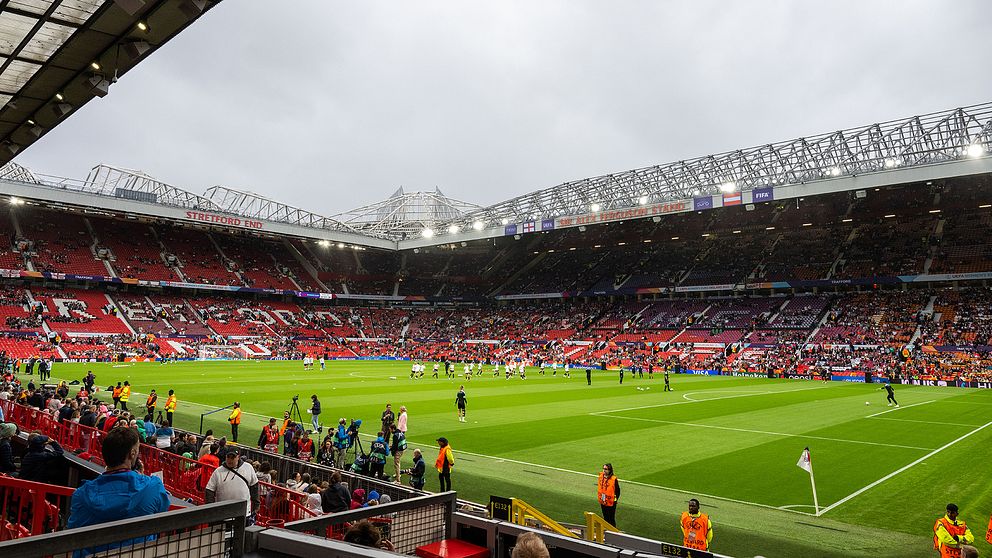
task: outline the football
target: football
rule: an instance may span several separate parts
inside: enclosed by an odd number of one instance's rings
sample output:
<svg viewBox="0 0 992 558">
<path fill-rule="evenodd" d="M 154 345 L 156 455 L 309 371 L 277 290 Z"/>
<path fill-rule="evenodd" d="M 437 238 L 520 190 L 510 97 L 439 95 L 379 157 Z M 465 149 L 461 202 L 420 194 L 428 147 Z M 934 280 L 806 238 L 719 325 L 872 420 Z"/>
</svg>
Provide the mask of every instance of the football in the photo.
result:
<svg viewBox="0 0 992 558">
<path fill-rule="evenodd" d="M 867 401 L 865 402 L 866 406 L 870 405 L 870 402 Z"/>
</svg>

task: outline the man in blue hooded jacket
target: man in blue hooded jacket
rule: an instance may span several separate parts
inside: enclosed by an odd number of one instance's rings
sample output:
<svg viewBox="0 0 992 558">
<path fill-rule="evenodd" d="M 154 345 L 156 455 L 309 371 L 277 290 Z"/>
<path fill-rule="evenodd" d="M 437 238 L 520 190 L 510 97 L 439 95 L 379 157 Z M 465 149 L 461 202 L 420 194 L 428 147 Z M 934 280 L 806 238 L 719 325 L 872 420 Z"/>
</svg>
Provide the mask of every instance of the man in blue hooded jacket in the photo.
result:
<svg viewBox="0 0 992 558">
<path fill-rule="evenodd" d="M 139 451 L 139 436 L 132 428 L 114 428 L 104 438 L 102 446 L 103 459 L 107 465 L 105 472 L 99 477 L 83 484 L 72 495 L 70 515 L 66 526 L 70 529 L 164 512 L 169 510 L 169 495 L 160 478 L 147 476 L 132 470 L 138 461 Z M 153 540 L 154 536 L 138 538 L 89 549 L 85 553 L 92 553 Z"/>
</svg>

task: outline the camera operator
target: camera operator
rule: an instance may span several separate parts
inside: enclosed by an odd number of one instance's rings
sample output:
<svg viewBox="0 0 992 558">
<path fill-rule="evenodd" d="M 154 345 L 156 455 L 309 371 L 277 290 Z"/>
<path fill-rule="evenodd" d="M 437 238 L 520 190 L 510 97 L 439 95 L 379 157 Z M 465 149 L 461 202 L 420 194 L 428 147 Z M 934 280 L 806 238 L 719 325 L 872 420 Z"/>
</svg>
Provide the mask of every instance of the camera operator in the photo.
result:
<svg viewBox="0 0 992 558">
<path fill-rule="evenodd" d="M 319 416 L 321 412 L 321 404 L 316 394 L 311 395 L 312 407 L 308 411 L 312 416 L 312 431 L 316 433 L 322 432 L 319 422 Z"/>
</svg>

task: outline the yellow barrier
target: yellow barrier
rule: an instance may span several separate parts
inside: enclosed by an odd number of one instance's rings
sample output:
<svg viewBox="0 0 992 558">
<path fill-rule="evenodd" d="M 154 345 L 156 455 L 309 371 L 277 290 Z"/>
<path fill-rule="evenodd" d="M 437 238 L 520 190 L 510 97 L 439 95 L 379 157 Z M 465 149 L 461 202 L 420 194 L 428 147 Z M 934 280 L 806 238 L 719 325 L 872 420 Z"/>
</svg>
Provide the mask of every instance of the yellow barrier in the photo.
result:
<svg viewBox="0 0 992 558">
<path fill-rule="evenodd" d="M 605 531 L 621 532 L 617 528 L 612 525 L 593 512 L 585 512 L 586 524 L 585 539 L 591 541 L 601 543 L 605 543 Z"/>
<path fill-rule="evenodd" d="M 554 532 L 566 536 L 574 538 L 579 538 L 576 534 L 541 512 L 529 504 L 517 498 L 511 498 L 511 509 L 510 518 L 513 523 L 520 525 L 526 525 L 526 518 L 531 517 L 539 521 Z"/>
</svg>

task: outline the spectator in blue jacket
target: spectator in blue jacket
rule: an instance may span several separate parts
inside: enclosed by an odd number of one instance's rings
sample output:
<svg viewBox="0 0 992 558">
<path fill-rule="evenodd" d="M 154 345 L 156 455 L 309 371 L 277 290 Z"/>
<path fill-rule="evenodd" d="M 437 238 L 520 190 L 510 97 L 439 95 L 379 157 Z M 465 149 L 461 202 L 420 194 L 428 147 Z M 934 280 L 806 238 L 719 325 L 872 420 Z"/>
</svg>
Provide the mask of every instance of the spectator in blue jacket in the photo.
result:
<svg viewBox="0 0 992 558">
<path fill-rule="evenodd" d="M 139 467 L 139 435 L 131 428 L 114 428 L 103 438 L 102 455 L 107 466 L 105 471 L 100 477 L 85 483 L 74 492 L 71 501 L 71 510 L 67 525 L 70 529 L 164 512 L 169 509 L 169 495 L 160 479 L 144 475 L 131 469 Z M 88 549 L 84 553 L 94 553 L 155 539 L 154 535 L 147 538 L 137 538 Z"/>
</svg>

